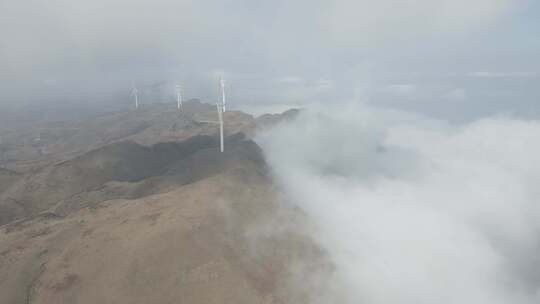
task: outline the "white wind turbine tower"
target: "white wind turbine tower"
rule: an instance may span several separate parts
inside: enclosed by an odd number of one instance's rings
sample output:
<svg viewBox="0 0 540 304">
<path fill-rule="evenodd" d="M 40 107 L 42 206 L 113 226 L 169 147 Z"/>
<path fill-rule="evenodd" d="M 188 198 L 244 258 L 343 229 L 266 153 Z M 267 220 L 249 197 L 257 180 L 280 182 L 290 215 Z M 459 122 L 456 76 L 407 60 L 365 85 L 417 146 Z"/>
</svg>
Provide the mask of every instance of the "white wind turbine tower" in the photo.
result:
<svg viewBox="0 0 540 304">
<path fill-rule="evenodd" d="M 224 123 L 223 114 L 225 111 L 225 103 L 224 84 L 223 80 L 220 76 L 221 101 L 218 97 L 218 101 L 216 103 L 216 107 L 219 121 L 218 122 L 214 121 L 200 120 L 199 122 L 215 124 L 219 124 L 220 142 L 220 152 L 223 153 L 224 151 Z"/>
<path fill-rule="evenodd" d="M 132 84 L 132 89 L 131 96 L 135 97 L 134 98 L 135 104 L 135 109 L 138 109 L 139 105 L 138 98 L 138 94 L 139 94 L 138 90 L 135 85 L 135 83 Z"/>
<path fill-rule="evenodd" d="M 182 94 L 182 90 L 180 84 L 176 84 L 175 89 L 176 89 L 177 101 L 177 106 L 178 110 L 181 110 L 182 108 L 183 98 Z"/>
<path fill-rule="evenodd" d="M 225 112 L 226 112 L 226 103 L 225 86 L 225 82 L 222 76 L 220 76 L 220 87 L 221 95 L 222 111 Z"/>
<path fill-rule="evenodd" d="M 221 106 L 218 102 L 218 104 L 216 104 L 217 108 L 219 122 L 220 140 L 220 152 L 224 152 L 224 138 L 223 119 L 223 111 Z"/>
<path fill-rule="evenodd" d="M 218 114 L 220 133 L 220 152 L 224 152 L 224 139 L 223 120 L 223 112 L 225 112 L 225 101 L 226 103 L 225 94 L 225 86 L 224 81 L 222 77 L 220 77 L 221 100 L 221 103 L 218 101 L 216 105 Z"/>
</svg>

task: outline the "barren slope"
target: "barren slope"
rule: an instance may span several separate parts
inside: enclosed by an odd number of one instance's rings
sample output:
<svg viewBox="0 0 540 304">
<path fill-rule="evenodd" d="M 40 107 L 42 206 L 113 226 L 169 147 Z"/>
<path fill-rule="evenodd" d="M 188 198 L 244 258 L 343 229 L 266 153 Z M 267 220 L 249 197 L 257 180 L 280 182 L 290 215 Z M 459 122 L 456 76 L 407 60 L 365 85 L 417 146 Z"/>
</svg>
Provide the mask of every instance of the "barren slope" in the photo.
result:
<svg viewBox="0 0 540 304">
<path fill-rule="evenodd" d="M 307 291 L 290 289 L 288 283 L 295 277 L 288 269 L 294 266 L 294 273 L 330 271 L 317 247 L 300 232 L 304 229 L 301 215 L 277 203 L 277 196 L 259 161 L 243 159 L 242 163 L 223 165 L 219 173 L 164 193 L 133 200 L 110 200 L 75 212 L 64 218 L 37 217 L 32 220 L 4 226 L 0 231 L 0 303 L 235 303 L 305 303 Z M 185 165 L 178 165 L 173 171 L 183 169 Z"/>
<path fill-rule="evenodd" d="M 84 122 L 60 123 L 54 128 L 41 129 L 39 141 L 32 141 L 35 130 L 30 128 L 18 144 L 2 145 L 3 160 L 12 153 L 20 158 L 7 161 L 10 166 L 25 169 L 20 173 L 0 168 L 0 294 L 0 303 L 216 303 L 247 304 L 308 303 L 327 282 L 321 278 L 333 270 L 324 255 L 305 233 L 308 226 L 302 214 L 280 202 L 277 191 L 268 175 L 265 161 L 259 147 L 238 131 L 254 132 L 256 120 L 242 112 L 227 112 L 227 135 L 225 153 L 219 153 L 213 106 L 193 102 L 187 104 L 185 116 L 179 115 L 166 105 L 143 107 L 138 112 L 118 113 Z M 259 119 L 263 128 L 280 122 L 280 115 Z M 318 278 L 312 282 L 305 278 Z"/>
</svg>

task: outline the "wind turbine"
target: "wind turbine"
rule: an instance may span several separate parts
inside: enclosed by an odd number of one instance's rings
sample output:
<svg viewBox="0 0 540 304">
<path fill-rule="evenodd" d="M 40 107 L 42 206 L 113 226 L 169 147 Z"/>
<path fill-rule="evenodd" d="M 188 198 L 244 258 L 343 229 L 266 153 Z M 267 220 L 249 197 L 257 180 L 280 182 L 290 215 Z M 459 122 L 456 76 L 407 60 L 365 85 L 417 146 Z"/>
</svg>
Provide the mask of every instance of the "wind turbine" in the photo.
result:
<svg viewBox="0 0 540 304">
<path fill-rule="evenodd" d="M 218 101 L 216 104 L 218 114 L 220 133 L 220 152 L 224 152 L 224 129 L 223 114 L 226 110 L 225 86 L 225 83 L 222 76 L 220 76 L 221 101 L 221 103 Z"/>
<path fill-rule="evenodd" d="M 132 85 L 132 89 L 131 96 L 135 97 L 134 98 L 135 104 L 135 109 L 138 109 L 139 105 L 138 98 L 138 93 L 139 93 L 137 88 L 136 87 L 134 82 Z"/>
<path fill-rule="evenodd" d="M 218 117 L 218 121 L 213 121 L 199 120 L 199 122 L 215 124 L 219 124 L 220 142 L 220 152 L 223 153 L 224 151 L 224 121 L 223 114 L 225 111 L 225 101 L 224 82 L 222 78 L 220 76 L 221 99 L 216 102 L 216 106 Z"/>
<path fill-rule="evenodd" d="M 223 111 L 222 107 L 219 103 L 215 105 L 217 106 L 217 109 L 219 122 L 220 140 L 220 152 L 223 153 L 224 151 L 224 137 L 223 118 Z"/>
<path fill-rule="evenodd" d="M 182 92 L 180 84 L 176 84 L 175 89 L 176 89 L 177 101 L 177 106 L 178 110 L 181 110 L 182 106 L 183 100 Z"/>
<path fill-rule="evenodd" d="M 220 76 L 220 82 L 221 100 L 222 111 L 225 112 L 226 112 L 226 103 L 225 86 L 225 82 L 222 76 Z"/>
</svg>

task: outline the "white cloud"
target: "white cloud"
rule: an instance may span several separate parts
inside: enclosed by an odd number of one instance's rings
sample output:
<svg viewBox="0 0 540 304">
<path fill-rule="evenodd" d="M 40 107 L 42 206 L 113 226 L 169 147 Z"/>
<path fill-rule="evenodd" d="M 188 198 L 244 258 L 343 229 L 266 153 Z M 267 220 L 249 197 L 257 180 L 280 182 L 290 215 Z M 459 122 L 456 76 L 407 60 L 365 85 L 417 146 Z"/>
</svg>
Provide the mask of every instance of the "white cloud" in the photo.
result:
<svg viewBox="0 0 540 304">
<path fill-rule="evenodd" d="M 275 81 L 282 84 L 297 85 L 302 85 L 306 83 L 306 80 L 301 77 L 295 76 L 282 76 L 284 77 L 279 77 L 275 79 Z"/>
<path fill-rule="evenodd" d="M 520 1 L 500 0 L 404 0 L 385 0 L 381 1 L 357 0 L 338 0 L 329 2 L 323 2 L 322 16 L 323 28 L 328 29 L 329 35 L 337 41 L 348 43 L 370 43 L 374 41 L 383 41 L 379 38 L 398 37 L 403 36 L 407 37 L 427 33 L 466 30 L 491 23 L 516 5 Z"/>
<path fill-rule="evenodd" d="M 329 254 L 336 266 L 335 280 L 346 290 L 339 295 L 347 298 L 339 303 L 404 304 L 408 303 L 531 304 L 540 302 L 540 265 L 536 254 L 540 248 L 540 208 L 537 203 L 540 197 L 537 185 L 540 181 L 540 122 L 514 120 L 503 118 L 486 119 L 462 126 L 449 126 L 440 122 L 397 113 L 350 107 L 338 112 L 329 108 L 304 112 L 297 121 L 277 128 L 259 138 L 276 177 L 290 200 L 306 212 L 320 229 L 315 237 Z M 313 298 L 311 303 L 332 303 L 332 290 L 324 300 Z"/>
<path fill-rule="evenodd" d="M 469 77 L 486 78 L 525 78 L 534 77 L 538 76 L 538 73 L 534 72 L 472 72 L 468 74 Z"/>
<path fill-rule="evenodd" d="M 48 1 L 30 0 L 26 1 L 0 1 L 0 35 L 4 38 L 0 52 L 0 88 L 5 99 L 48 101 L 62 99 L 77 100 L 91 104 L 88 100 L 109 97 L 113 101 L 128 95 L 133 80 L 143 83 L 183 80 L 187 95 L 213 99 L 216 83 L 209 83 L 209 75 L 217 69 L 226 72 L 230 85 L 235 87 L 237 102 L 282 103 L 328 99 L 349 99 L 355 97 L 355 88 L 377 87 L 388 83 L 415 85 L 422 89 L 427 85 L 413 80 L 423 72 L 430 75 L 455 72 L 456 54 L 476 54 L 478 46 L 468 46 L 465 36 L 475 35 L 495 25 L 503 17 L 512 16 L 512 10 L 522 4 L 522 0 L 385 0 L 290 1 L 279 0 L 253 5 L 245 1 L 177 0 Z M 392 88 L 412 98 L 407 101 L 397 101 L 404 105 L 415 100 L 412 87 Z M 466 67 L 473 70 L 481 69 L 498 70 L 498 57 L 497 62 Z M 447 87 L 463 86 L 455 83 L 442 83 Z M 55 79 L 55 86 L 50 85 L 45 79 Z M 385 73 L 394 75 L 379 82 Z M 467 77 L 459 70 L 460 77 Z"/>
<path fill-rule="evenodd" d="M 451 101 L 463 101 L 468 99 L 468 95 L 465 89 L 461 88 L 455 88 L 443 95 L 444 99 Z"/>
<path fill-rule="evenodd" d="M 413 84 L 394 84 L 396 85 L 392 85 L 386 86 L 386 89 L 395 94 L 403 96 L 404 95 L 409 95 L 414 94 L 417 90 L 417 86 Z"/>
</svg>

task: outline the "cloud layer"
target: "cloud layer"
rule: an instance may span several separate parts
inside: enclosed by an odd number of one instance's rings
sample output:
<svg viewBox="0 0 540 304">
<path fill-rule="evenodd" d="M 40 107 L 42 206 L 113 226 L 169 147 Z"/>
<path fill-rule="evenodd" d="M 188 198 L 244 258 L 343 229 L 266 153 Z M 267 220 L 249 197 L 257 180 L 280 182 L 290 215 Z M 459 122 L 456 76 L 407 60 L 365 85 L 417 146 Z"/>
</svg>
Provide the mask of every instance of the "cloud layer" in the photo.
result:
<svg viewBox="0 0 540 304">
<path fill-rule="evenodd" d="M 345 289 L 335 293 L 330 289 L 325 299 L 313 299 L 311 303 L 323 303 L 338 296 L 345 297 L 345 303 L 469 303 L 473 304 L 536 303 L 540 300 L 540 260 L 537 253 L 540 248 L 540 208 L 537 203 L 540 197 L 537 185 L 540 181 L 540 122 L 515 120 L 501 117 L 480 120 L 466 125 L 454 126 L 404 113 L 377 111 L 372 109 L 352 107 L 340 112 L 323 109 L 306 111 L 295 122 L 283 125 L 259 137 L 276 177 L 292 202 L 304 210 L 320 229 L 315 237 L 329 253 L 337 268 L 335 281 Z"/>
</svg>

